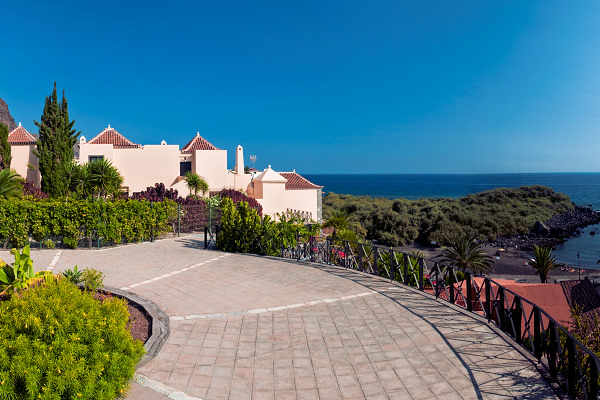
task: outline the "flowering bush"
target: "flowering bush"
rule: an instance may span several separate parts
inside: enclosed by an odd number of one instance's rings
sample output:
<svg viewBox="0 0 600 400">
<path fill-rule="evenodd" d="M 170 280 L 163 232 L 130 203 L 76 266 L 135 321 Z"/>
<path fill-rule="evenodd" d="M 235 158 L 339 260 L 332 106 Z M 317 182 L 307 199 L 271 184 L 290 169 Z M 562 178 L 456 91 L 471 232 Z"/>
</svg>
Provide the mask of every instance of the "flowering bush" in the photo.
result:
<svg viewBox="0 0 600 400">
<path fill-rule="evenodd" d="M 45 199 L 49 198 L 49 195 L 37 188 L 35 186 L 31 181 L 26 180 L 22 182 L 23 188 L 23 196 L 31 196 L 36 199 Z"/>
</svg>

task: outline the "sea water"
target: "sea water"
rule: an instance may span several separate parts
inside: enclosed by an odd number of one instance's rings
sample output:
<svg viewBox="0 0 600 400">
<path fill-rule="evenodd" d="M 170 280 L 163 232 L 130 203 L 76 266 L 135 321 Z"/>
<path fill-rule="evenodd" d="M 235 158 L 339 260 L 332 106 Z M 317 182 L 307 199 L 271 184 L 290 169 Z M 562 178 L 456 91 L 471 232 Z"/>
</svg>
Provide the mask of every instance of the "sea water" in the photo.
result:
<svg viewBox="0 0 600 400">
<path fill-rule="evenodd" d="M 600 173 L 537 173 L 535 174 L 334 174 L 303 174 L 313 183 L 324 186 L 323 191 L 360 196 L 365 195 L 376 197 L 417 199 L 422 198 L 457 198 L 469 194 L 502 187 L 514 188 L 527 185 L 543 185 L 568 195 L 575 204 L 589 206 L 596 210 L 600 210 Z M 600 268 L 597 262 L 600 258 L 600 224 L 590 226 L 584 229 L 581 235 L 557 246 L 555 251 L 559 260 L 570 265 L 591 268 Z M 590 236 L 590 232 L 598 230 L 598 234 Z"/>
</svg>

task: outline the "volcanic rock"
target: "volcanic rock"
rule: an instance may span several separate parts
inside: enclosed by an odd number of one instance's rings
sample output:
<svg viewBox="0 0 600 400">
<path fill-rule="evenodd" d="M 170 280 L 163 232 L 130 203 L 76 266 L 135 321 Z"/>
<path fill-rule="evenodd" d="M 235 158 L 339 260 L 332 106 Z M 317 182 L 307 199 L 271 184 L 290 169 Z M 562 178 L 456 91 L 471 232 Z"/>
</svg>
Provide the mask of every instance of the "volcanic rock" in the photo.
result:
<svg viewBox="0 0 600 400">
<path fill-rule="evenodd" d="M 550 234 L 550 229 L 547 225 L 540 221 L 536 221 L 536 222 L 531 230 L 532 233 L 546 236 Z"/>
<path fill-rule="evenodd" d="M 13 118 L 8 109 L 8 106 L 4 100 L 0 98 L 0 122 L 1 122 L 8 126 L 9 132 L 16 128 L 17 126 Z"/>
</svg>

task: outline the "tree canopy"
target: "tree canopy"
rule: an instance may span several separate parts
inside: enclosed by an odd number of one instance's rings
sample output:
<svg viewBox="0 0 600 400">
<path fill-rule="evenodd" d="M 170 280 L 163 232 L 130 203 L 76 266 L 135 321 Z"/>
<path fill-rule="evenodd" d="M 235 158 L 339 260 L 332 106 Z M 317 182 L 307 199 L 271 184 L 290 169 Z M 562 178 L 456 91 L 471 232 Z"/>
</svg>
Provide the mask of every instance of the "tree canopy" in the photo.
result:
<svg viewBox="0 0 600 400">
<path fill-rule="evenodd" d="M 73 148 L 80 133 L 73 129 L 75 121 L 70 121 L 69 117 L 67 100 L 64 91 L 61 102 L 58 101 L 55 81 L 53 93 L 46 97 L 44 109 L 40 121 L 33 121 L 39 129 L 39 138 L 36 143 L 36 149 L 33 153 L 39 158 L 39 168 L 41 175 L 41 189 L 52 197 L 65 196 L 68 191 L 67 182 L 63 179 L 62 174 L 65 169 L 65 164 L 70 163 L 74 156 Z"/>
<path fill-rule="evenodd" d="M 9 130 L 7 126 L 0 121 L 0 170 L 10 169 L 12 157 L 11 154 L 11 147 L 8 141 Z"/>
</svg>

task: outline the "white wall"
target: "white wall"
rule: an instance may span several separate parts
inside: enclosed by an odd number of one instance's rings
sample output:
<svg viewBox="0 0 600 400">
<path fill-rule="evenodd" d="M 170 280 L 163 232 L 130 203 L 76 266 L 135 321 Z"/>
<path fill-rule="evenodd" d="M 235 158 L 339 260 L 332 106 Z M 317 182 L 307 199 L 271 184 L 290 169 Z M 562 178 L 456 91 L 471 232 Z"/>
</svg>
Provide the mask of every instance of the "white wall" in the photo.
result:
<svg viewBox="0 0 600 400">
<path fill-rule="evenodd" d="M 228 186 L 227 157 L 227 150 L 196 150 L 190 160 L 190 156 L 187 160 L 192 161 L 192 171 L 205 179 L 209 185 L 211 191 L 218 191 Z"/>
<path fill-rule="evenodd" d="M 37 157 L 31 152 L 36 148 L 35 144 L 31 144 L 29 145 L 11 145 L 11 154 L 12 158 L 11 163 L 11 169 L 13 169 L 24 178 L 34 183 L 37 188 L 40 188 L 41 180 L 41 175 L 39 171 L 39 162 Z M 28 163 L 32 164 L 36 168 L 34 172 L 28 169 Z"/>
</svg>

